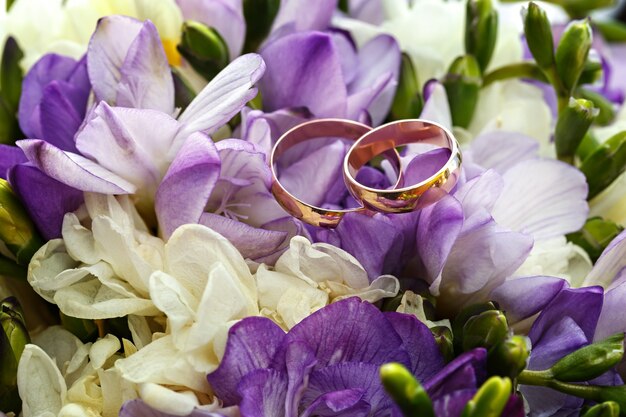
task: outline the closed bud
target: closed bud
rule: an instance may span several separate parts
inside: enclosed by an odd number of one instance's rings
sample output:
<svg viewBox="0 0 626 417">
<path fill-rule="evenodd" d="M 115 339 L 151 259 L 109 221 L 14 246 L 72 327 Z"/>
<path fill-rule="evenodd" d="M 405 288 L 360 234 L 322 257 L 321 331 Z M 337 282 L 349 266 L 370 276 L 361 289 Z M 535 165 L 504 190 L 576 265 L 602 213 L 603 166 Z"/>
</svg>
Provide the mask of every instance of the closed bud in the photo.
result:
<svg viewBox="0 0 626 417">
<path fill-rule="evenodd" d="M 391 109 L 391 119 L 396 120 L 418 118 L 422 110 L 423 104 L 423 99 L 421 94 L 416 72 L 409 56 L 403 53 L 402 58 L 400 74 L 397 89 Z"/>
<path fill-rule="evenodd" d="M 489 349 L 504 341 L 509 336 L 509 329 L 505 315 L 500 310 L 491 310 L 470 318 L 465 325 L 463 331 L 463 338 L 462 342 L 463 350 L 466 351 L 479 347 L 483 347 Z"/>
<path fill-rule="evenodd" d="M 582 162 L 579 168 L 585 174 L 589 188 L 588 199 L 591 199 L 600 193 L 624 172 L 626 168 L 626 131 L 622 131 L 602 143 L 586 158 Z"/>
<path fill-rule="evenodd" d="M 489 351 L 487 359 L 488 370 L 490 374 L 508 377 L 514 379 L 526 368 L 530 352 L 529 348 L 530 344 L 529 340 L 523 336 L 515 335 L 501 342 L 495 346 Z"/>
<path fill-rule="evenodd" d="M 14 297 L 10 297 L 0 302 L 0 409 L 6 411 L 19 411 L 20 405 L 19 396 L 17 390 L 17 367 L 22 353 L 26 345 L 30 340 L 25 326 L 23 313 L 17 301 Z"/>
<path fill-rule="evenodd" d="M 0 238 L 15 257 L 19 265 L 27 265 L 35 252 L 41 247 L 43 243 L 30 218 L 27 214 L 23 206 L 6 181 L 0 178 Z"/>
<path fill-rule="evenodd" d="M 571 382 L 587 381 L 595 378 L 610 370 L 620 362 L 624 354 L 624 333 L 619 333 L 604 340 L 584 347 L 566 356 L 553 365 L 550 370 L 554 378 L 560 381 Z"/>
<path fill-rule="evenodd" d="M 616 402 L 610 401 L 609 401 L 596 405 L 590 408 L 583 414 L 581 414 L 581 417 L 619 417 L 620 411 L 620 406 Z"/>
<path fill-rule="evenodd" d="M 557 73 L 563 86 L 570 92 L 574 89 L 585 66 L 592 42 L 592 30 L 588 19 L 571 22 L 567 27 L 557 47 L 555 59 Z"/>
<path fill-rule="evenodd" d="M 527 9 L 523 9 L 524 30 L 527 43 L 530 50 L 538 66 L 542 68 L 549 68 L 555 63 L 552 30 L 550 23 L 544 10 L 534 3 L 530 2 Z"/>
<path fill-rule="evenodd" d="M 464 327 L 469 319 L 486 311 L 495 310 L 497 309 L 493 302 L 484 302 L 486 303 L 474 304 L 466 307 L 460 311 L 452 321 L 452 330 L 455 350 L 458 355 L 463 351 L 462 344 Z"/>
<path fill-rule="evenodd" d="M 437 326 L 432 328 L 431 329 L 434 337 L 439 349 L 443 356 L 445 361 L 447 362 L 451 361 L 454 357 L 453 336 L 452 332 L 449 327 L 443 326 Z"/>
<path fill-rule="evenodd" d="M 498 15 L 493 5 L 492 0 L 468 0 L 466 7 L 465 46 L 466 53 L 472 55 L 476 58 L 479 67 L 483 72 L 487 68 L 494 51 L 497 38 L 498 26 Z"/>
<path fill-rule="evenodd" d="M 177 48 L 180 53 L 200 75 L 202 75 L 205 79 L 210 80 L 229 64 L 229 52 L 228 47 L 224 40 L 216 30 L 196 21 L 186 21 L 183 25 L 182 37 L 181 42 Z"/>
<path fill-rule="evenodd" d="M 447 74 L 444 78 L 442 82 L 446 90 L 451 112 L 453 124 L 460 127 L 467 128 L 472 120 L 475 111 L 481 84 L 481 71 L 475 58 L 471 55 L 464 55 L 456 59 L 452 64 Z"/>
<path fill-rule="evenodd" d="M 560 112 L 555 129 L 555 142 L 557 155 L 560 159 L 573 164 L 573 159 L 579 146 L 592 123 L 599 113 L 599 110 L 595 108 L 592 102 L 588 100 L 570 98 L 568 105 Z"/>
<path fill-rule="evenodd" d="M 481 387 L 471 400 L 468 402 L 461 415 L 463 417 L 500 417 L 511 395 L 512 384 L 510 378 L 502 378 L 494 376 L 487 380 Z"/>
<path fill-rule="evenodd" d="M 404 366 L 398 363 L 389 363 L 384 365 L 380 369 L 380 375 L 384 388 L 400 409 L 405 416 L 435 417 L 431 400 L 424 388 Z"/>
</svg>

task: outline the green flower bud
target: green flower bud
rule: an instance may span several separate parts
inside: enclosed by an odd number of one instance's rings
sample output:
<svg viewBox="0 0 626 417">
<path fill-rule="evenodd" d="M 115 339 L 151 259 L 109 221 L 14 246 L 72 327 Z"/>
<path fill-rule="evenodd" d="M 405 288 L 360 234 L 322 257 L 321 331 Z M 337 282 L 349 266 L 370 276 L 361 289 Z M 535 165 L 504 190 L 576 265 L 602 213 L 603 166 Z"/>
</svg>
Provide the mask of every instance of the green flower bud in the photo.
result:
<svg viewBox="0 0 626 417">
<path fill-rule="evenodd" d="M 602 78 L 604 70 L 601 62 L 595 56 L 594 59 L 588 59 L 585 64 L 582 72 L 578 81 L 579 86 L 586 84 L 593 84 L 597 82 Z"/>
<path fill-rule="evenodd" d="M 595 263 L 604 250 L 613 239 L 624 230 L 621 226 L 611 221 L 603 219 L 599 217 L 595 217 L 587 220 L 584 226 L 580 231 L 567 235 L 567 239 L 585 250 L 593 262 Z"/>
<path fill-rule="evenodd" d="M 495 345 L 488 353 L 487 362 L 488 370 L 491 375 L 497 375 L 514 379 L 526 368 L 530 352 L 530 343 L 527 337 L 515 335 Z"/>
<path fill-rule="evenodd" d="M 554 49 L 551 25 L 544 10 L 534 3 L 530 2 L 527 9 L 523 9 L 524 30 L 528 46 L 538 66 L 542 68 L 548 68 L 552 67 L 555 61 L 554 54 Z"/>
<path fill-rule="evenodd" d="M 257 50 L 260 45 L 269 33 L 280 7 L 281 0 L 243 0 L 243 6 L 244 16 L 246 23 L 246 35 L 244 45 L 244 52 L 253 52 Z"/>
<path fill-rule="evenodd" d="M 403 53 L 400 72 L 397 89 L 391 109 L 391 118 L 394 120 L 418 118 L 423 108 L 423 100 L 414 67 L 409 56 Z"/>
<path fill-rule="evenodd" d="M 567 27 L 557 47 L 555 58 L 557 73 L 564 87 L 570 92 L 574 89 L 577 84 L 585 65 L 592 42 L 592 30 L 588 19 L 571 22 Z"/>
<path fill-rule="evenodd" d="M 589 187 L 588 199 L 592 199 L 612 183 L 617 178 L 623 173 L 626 168 L 626 130 L 615 135 L 604 142 L 590 155 L 583 160 L 579 168 L 585 174 Z"/>
<path fill-rule="evenodd" d="M 502 378 L 494 376 L 487 380 L 481 387 L 472 399 L 467 404 L 462 413 L 461 417 L 499 417 L 506 406 L 511 394 L 512 384 L 510 378 Z"/>
<path fill-rule="evenodd" d="M 26 330 L 24 322 L 24 317 L 18 302 L 14 297 L 10 297 L 0 302 L 0 410 L 18 412 L 21 406 L 17 389 L 17 367 L 22 353 L 26 344 L 30 342 L 29 336 Z"/>
<path fill-rule="evenodd" d="M 584 347 L 566 356 L 553 365 L 550 369 L 554 379 L 567 382 L 587 381 L 595 378 L 603 374 L 618 364 L 621 360 L 624 354 L 624 333 L 619 333 L 604 340 Z"/>
<path fill-rule="evenodd" d="M 454 341 L 455 352 L 460 353 L 463 351 L 462 344 L 464 327 L 469 319 L 486 311 L 496 310 L 495 305 L 491 302 L 487 302 L 485 303 L 470 305 L 459 312 L 452 322 L 452 330 Z"/>
<path fill-rule="evenodd" d="M 504 313 L 498 310 L 491 310 L 470 318 L 464 326 L 462 344 L 464 352 L 478 347 L 482 347 L 489 349 L 504 341 L 509 334 L 508 324 Z"/>
<path fill-rule="evenodd" d="M 23 265 L 27 265 L 35 252 L 41 247 L 43 243 L 36 230 L 34 225 L 25 211 L 23 206 L 8 184 L 5 180 L 0 179 L 0 238 L 11 252 L 16 258 L 18 264 Z"/>
<path fill-rule="evenodd" d="M 176 47 L 180 53 L 200 75 L 202 75 L 205 79 L 210 80 L 229 64 L 229 52 L 228 47 L 224 40 L 216 30 L 196 21 L 186 21 L 183 26 L 181 43 Z"/>
<path fill-rule="evenodd" d="M 423 387 L 404 366 L 398 363 L 389 363 L 384 365 L 380 369 L 380 376 L 384 387 L 387 392 L 402 411 L 405 416 L 435 417 L 431 401 L 427 393 Z"/>
<path fill-rule="evenodd" d="M 612 401 L 608 401 L 589 408 L 584 414 L 581 414 L 581 417 L 619 417 L 620 411 L 620 405 Z"/>
<path fill-rule="evenodd" d="M 447 74 L 444 78 L 442 82 L 446 90 L 450 107 L 453 123 L 456 126 L 467 128 L 472 120 L 475 110 L 481 85 L 481 71 L 475 58 L 471 55 L 464 55 L 456 59 L 452 64 Z"/>
<path fill-rule="evenodd" d="M 482 72 L 487 68 L 493 54 L 496 44 L 498 28 L 498 15 L 493 6 L 492 0 L 468 0 L 466 7 L 465 46 L 466 53 L 475 57 Z"/>
<path fill-rule="evenodd" d="M 592 102 L 595 108 L 599 110 L 598 116 L 594 119 L 594 123 L 598 125 L 604 126 L 610 124 L 615 117 L 615 112 L 613 103 L 606 99 L 603 95 L 596 92 L 584 89 L 579 89 L 578 92 L 581 97 Z"/>
<path fill-rule="evenodd" d="M 436 326 L 431 329 L 436 342 L 446 362 L 450 361 L 454 358 L 453 335 L 451 329 L 445 326 Z"/>
<path fill-rule="evenodd" d="M 562 160 L 572 163 L 576 151 L 592 123 L 599 113 L 599 110 L 595 108 L 592 102 L 588 100 L 570 98 L 568 106 L 560 112 L 555 129 L 555 141 L 557 156 Z"/>
<path fill-rule="evenodd" d="M 0 143 L 9 144 L 14 144 L 15 140 L 24 136 L 21 132 L 16 115 L 20 98 L 23 75 L 23 72 L 19 64 L 24 55 L 13 37 L 8 37 L 5 43 L 0 64 Z"/>
</svg>

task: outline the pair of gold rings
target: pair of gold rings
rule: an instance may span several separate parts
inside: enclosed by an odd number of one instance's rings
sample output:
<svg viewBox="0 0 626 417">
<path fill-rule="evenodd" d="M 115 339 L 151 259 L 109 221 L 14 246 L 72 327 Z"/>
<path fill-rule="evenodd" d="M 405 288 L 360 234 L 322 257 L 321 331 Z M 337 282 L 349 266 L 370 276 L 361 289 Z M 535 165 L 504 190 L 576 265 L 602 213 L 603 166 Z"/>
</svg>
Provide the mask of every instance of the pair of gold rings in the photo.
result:
<svg viewBox="0 0 626 417">
<path fill-rule="evenodd" d="M 462 158 L 457 141 L 447 129 L 434 122 L 418 119 L 395 121 L 376 128 L 372 128 L 354 121 L 341 119 L 316 119 L 296 126 L 281 136 L 274 146 L 270 158 L 270 165 L 272 173 L 272 192 L 279 203 L 289 214 L 305 222 L 315 226 L 330 228 L 336 227 L 346 213 L 360 212 L 365 214 L 380 213 L 404 213 L 417 210 L 435 202 L 453 189 L 459 177 Z M 360 207 L 349 209 L 326 209 L 309 204 L 296 197 L 284 188 L 278 179 L 275 162 L 291 148 L 303 142 L 314 139 L 330 137 L 341 138 L 355 141 L 344 158 L 343 167 L 344 181 L 350 194 L 360 203 Z M 450 149 L 450 156 L 444 165 L 428 178 L 407 186 L 404 184 L 402 160 L 397 149 L 412 144 L 431 145 L 438 148 Z M 363 185 L 356 180 L 357 174 L 361 168 L 378 156 L 382 156 L 390 162 L 396 171 L 397 181 L 392 189 L 376 189 Z"/>
</svg>

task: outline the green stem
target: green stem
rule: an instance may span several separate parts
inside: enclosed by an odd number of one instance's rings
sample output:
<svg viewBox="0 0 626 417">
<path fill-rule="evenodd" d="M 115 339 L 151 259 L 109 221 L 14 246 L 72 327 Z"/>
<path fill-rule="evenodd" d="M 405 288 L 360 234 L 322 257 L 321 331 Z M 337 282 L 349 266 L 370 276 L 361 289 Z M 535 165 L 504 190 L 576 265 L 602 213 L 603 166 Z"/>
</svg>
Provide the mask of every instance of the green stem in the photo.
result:
<svg viewBox="0 0 626 417">
<path fill-rule="evenodd" d="M 546 83 L 550 83 L 548 79 L 541 69 L 536 64 L 529 62 L 525 62 L 521 63 L 513 64 L 498 68 L 486 74 L 483 79 L 483 88 L 497 81 L 514 78 L 529 78 Z"/>
<path fill-rule="evenodd" d="M 538 371 L 528 370 L 524 370 L 519 374 L 517 379 L 519 384 L 531 385 L 540 386 L 548 386 L 549 383 L 552 377 L 552 374 L 550 370 Z"/>
<path fill-rule="evenodd" d="M 12 260 L 0 255 L 0 275 L 11 277 L 19 279 L 25 279 L 27 275 L 27 268 L 23 266 L 17 264 Z"/>
</svg>

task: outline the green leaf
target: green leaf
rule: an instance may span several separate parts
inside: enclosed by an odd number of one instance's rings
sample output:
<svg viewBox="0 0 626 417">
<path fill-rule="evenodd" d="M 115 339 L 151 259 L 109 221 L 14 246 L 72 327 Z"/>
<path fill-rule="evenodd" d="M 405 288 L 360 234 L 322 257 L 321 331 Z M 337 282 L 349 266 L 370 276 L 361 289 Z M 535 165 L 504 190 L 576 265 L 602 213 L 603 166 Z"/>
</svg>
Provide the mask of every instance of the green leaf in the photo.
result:
<svg viewBox="0 0 626 417">
<path fill-rule="evenodd" d="M 0 65 L 0 90 L 9 111 L 15 114 L 18 109 L 23 77 L 23 72 L 19 64 L 24 55 L 13 37 L 8 37 L 5 43 L 3 50 L 2 59 Z"/>
<path fill-rule="evenodd" d="M 606 339 L 584 347 L 566 356 L 554 364 L 550 369 L 550 371 L 555 379 L 565 382 L 581 382 L 591 380 L 603 374 L 619 364 L 624 354 L 624 333 L 619 333 Z"/>
<path fill-rule="evenodd" d="M 552 28 L 544 10 L 534 3 L 530 2 L 527 9 L 523 9 L 524 25 L 524 30 L 528 46 L 538 66 L 542 68 L 549 68 L 553 66 L 555 62 L 552 32 Z"/>
<path fill-rule="evenodd" d="M 572 163 L 577 150 L 593 121 L 599 113 L 599 110 L 595 108 L 592 102 L 588 100 L 570 98 L 568 105 L 560 112 L 558 117 L 554 135 L 557 155 L 559 159 Z"/>
<path fill-rule="evenodd" d="M 588 199 L 592 199 L 612 183 L 618 177 L 623 173 L 626 168 L 626 130 L 615 135 L 601 144 L 595 151 L 584 160 L 580 166 L 580 170 L 585 174 L 589 187 Z"/>
<path fill-rule="evenodd" d="M 575 88 L 586 63 L 589 52 L 592 42 L 592 30 L 588 19 L 571 22 L 565 30 L 557 47 L 555 59 L 557 73 L 564 87 L 570 92 Z"/>
<path fill-rule="evenodd" d="M 474 56 L 482 72 L 487 68 L 493 54 L 497 40 L 498 24 L 498 15 L 493 5 L 492 0 L 467 0 L 466 9 L 465 44 L 465 53 Z"/>
<path fill-rule="evenodd" d="M 269 33 L 276 16 L 279 11 L 281 0 L 243 0 L 243 5 L 244 15 L 246 22 L 246 36 L 243 48 L 244 52 L 255 52 Z"/>
<path fill-rule="evenodd" d="M 389 363 L 383 365 L 380 369 L 380 375 L 384 388 L 400 409 L 405 417 L 412 417 L 416 416 L 425 417 L 435 417 L 431 401 L 425 389 L 404 366 L 398 363 Z"/>
<path fill-rule="evenodd" d="M 599 217 L 595 217 L 587 220 L 585 224 L 581 230 L 567 235 L 567 239 L 585 250 L 593 262 L 595 263 L 602 253 L 612 240 L 624 230 L 621 226 L 611 221 L 603 219 Z"/>
</svg>

